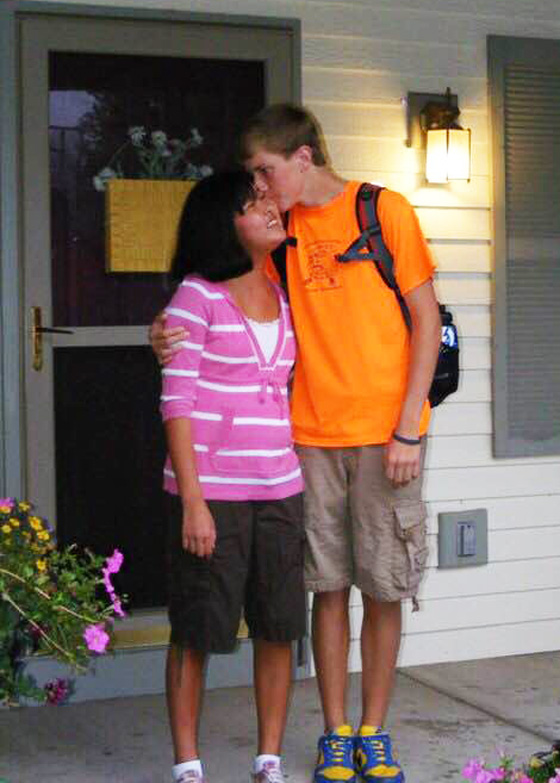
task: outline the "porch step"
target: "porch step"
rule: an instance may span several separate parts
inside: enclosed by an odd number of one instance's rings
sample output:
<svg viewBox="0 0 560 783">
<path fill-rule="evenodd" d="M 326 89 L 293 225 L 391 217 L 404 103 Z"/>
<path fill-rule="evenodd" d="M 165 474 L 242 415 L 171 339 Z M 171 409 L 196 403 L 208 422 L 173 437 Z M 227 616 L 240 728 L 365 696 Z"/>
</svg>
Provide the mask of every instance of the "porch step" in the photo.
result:
<svg viewBox="0 0 560 783">
<path fill-rule="evenodd" d="M 67 667 L 47 656 L 34 656 L 27 659 L 25 671 L 32 676 L 40 687 L 50 680 L 58 677 L 71 678 L 73 682 L 72 702 L 163 693 L 165 688 L 164 681 L 167 644 L 120 648 L 113 653 L 98 657 L 85 675 L 73 675 Z M 207 675 L 207 689 L 247 685 L 252 682 L 252 645 L 248 640 L 241 640 L 237 652 L 226 655 L 214 655 L 210 657 Z"/>
</svg>

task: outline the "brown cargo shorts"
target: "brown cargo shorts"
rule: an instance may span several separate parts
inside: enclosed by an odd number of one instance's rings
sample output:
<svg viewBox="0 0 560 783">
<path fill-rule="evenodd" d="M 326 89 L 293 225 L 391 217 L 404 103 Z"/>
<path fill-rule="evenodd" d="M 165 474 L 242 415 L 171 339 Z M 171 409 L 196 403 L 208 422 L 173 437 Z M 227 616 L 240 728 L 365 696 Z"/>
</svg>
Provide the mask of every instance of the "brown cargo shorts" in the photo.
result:
<svg viewBox="0 0 560 783">
<path fill-rule="evenodd" d="M 415 596 L 424 571 L 428 552 L 426 541 L 426 509 L 421 496 L 426 439 L 422 439 L 421 476 L 402 487 L 394 487 L 386 477 L 383 465 L 384 445 L 332 448 L 297 446 L 305 481 L 305 524 L 306 532 L 305 579 L 307 589 L 316 592 L 335 591 L 354 585 L 364 593 L 379 601 L 390 602 Z"/>
<path fill-rule="evenodd" d="M 182 505 L 178 497 L 166 493 L 169 527 L 167 560 L 171 642 L 178 646 L 208 653 L 227 653 L 235 648 L 242 609 L 251 638 L 275 642 L 299 641 L 306 633 L 307 610 L 303 574 L 304 540 L 302 493 L 284 499 L 263 501 L 207 501 L 216 526 L 217 540 L 212 557 L 202 559 L 182 548 Z"/>
</svg>

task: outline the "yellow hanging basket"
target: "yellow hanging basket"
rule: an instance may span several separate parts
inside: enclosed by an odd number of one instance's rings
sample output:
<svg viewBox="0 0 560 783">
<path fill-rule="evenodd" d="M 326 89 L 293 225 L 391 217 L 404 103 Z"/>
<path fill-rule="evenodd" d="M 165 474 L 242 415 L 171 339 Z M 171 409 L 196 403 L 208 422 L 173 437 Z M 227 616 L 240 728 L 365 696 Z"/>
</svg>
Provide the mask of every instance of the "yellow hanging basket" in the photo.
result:
<svg viewBox="0 0 560 783">
<path fill-rule="evenodd" d="M 187 195 L 194 185 L 195 181 L 171 180 L 153 180 L 111 179 L 106 184 L 106 270 L 110 272 L 161 273 L 169 271 L 175 247 L 178 225 L 183 206 Z"/>
</svg>

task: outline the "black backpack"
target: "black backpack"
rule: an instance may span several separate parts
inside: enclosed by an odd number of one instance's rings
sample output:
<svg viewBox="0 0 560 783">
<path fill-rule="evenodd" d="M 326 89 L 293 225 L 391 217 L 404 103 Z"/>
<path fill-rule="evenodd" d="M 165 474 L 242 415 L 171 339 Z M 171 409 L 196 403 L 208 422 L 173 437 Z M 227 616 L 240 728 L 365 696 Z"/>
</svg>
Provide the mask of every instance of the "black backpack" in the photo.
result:
<svg viewBox="0 0 560 783">
<path fill-rule="evenodd" d="M 393 259 L 383 240 L 380 223 L 377 214 L 377 203 L 382 187 L 368 183 L 362 183 L 356 198 L 356 214 L 361 233 L 342 254 L 337 255 L 337 260 L 342 263 L 353 261 L 373 261 L 383 281 L 395 294 L 408 329 L 411 330 L 411 317 L 407 306 L 393 273 Z M 438 405 L 449 395 L 457 391 L 459 378 L 459 354 L 458 335 L 451 314 L 444 305 L 439 305 L 442 327 L 442 338 L 434 376 L 428 397 L 432 408 Z M 297 240 L 289 236 L 285 242 L 271 254 L 283 287 L 287 293 L 286 244 L 295 245 Z"/>
</svg>

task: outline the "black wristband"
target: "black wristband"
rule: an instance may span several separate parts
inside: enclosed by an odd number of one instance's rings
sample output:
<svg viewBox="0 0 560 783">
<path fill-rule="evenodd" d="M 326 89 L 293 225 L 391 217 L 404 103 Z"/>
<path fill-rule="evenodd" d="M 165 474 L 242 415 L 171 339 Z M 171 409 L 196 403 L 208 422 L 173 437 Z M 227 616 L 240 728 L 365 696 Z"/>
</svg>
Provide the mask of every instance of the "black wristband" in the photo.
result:
<svg viewBox="0 0 560 783">
<path fill-rule="evenodd" d="M 414 439 L 408 438 L 401 436 L 394 432 L 392 438 L 398 442 L 405 444 L 413 446 L 420 445 L 421 441 L 421 438 Z"/>
</svg>

